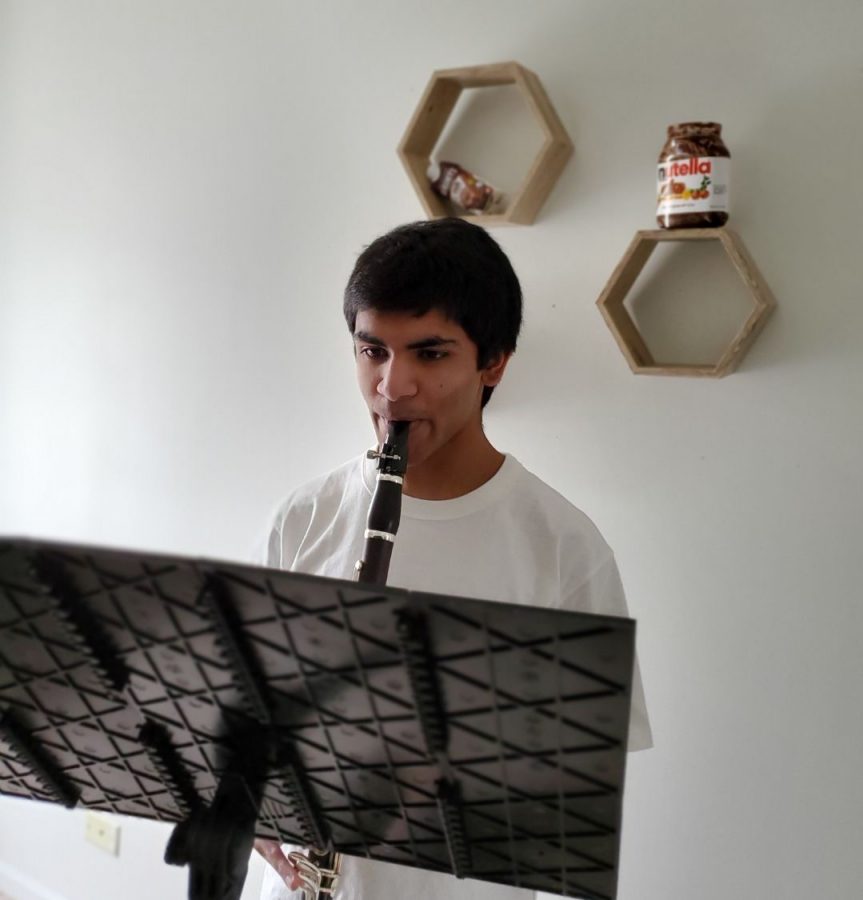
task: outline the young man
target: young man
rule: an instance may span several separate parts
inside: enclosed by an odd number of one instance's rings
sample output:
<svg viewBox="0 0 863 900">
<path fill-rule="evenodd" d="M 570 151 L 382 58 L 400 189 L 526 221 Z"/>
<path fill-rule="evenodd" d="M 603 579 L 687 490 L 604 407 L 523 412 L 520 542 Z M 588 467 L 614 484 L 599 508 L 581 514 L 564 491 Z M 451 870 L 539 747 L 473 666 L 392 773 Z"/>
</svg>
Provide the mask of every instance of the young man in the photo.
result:
<svg viewBox="0 0 863 900">
<path fill-rule="evenodd" d="M 522 318 L 521 286 L 505 254 L 485 230 L 456 218 L 404 225 L 375 240 L 359 257 L 344 294 L 344 312 L 353 340 L 358 381 L 379 443 L 385 438 L 390 420 L 409 420 L 408 467 L 404 484 L 401 523 L 393 551 L 387 583 L 416 590 L 614 615 L 627 615 L 626 603 L 612 552 L 588 518 L 516 461 L 493 447 L 482 429 L 482 409 L 503 376 L 516 344 Z M 266 565 L 349 580 L 363 551 L 365 522 L 374 484 L 374 464 L 362 456 L 296 490 L 283 505 L 270 531 Z M 380 900 L 387 897 L 446 900 L 528 900 L 534 892 L 447 878 L 416 869 L 345 858 L 339 897 L 345 900 Z M 259 848 L 282 872 L 269 871 L 262 896 L 268 900 L 287 898 L 292 873 L 273 842 Z M 636 669 L 629 750 L 649 747 L 652 738 Z"/>
</svg>

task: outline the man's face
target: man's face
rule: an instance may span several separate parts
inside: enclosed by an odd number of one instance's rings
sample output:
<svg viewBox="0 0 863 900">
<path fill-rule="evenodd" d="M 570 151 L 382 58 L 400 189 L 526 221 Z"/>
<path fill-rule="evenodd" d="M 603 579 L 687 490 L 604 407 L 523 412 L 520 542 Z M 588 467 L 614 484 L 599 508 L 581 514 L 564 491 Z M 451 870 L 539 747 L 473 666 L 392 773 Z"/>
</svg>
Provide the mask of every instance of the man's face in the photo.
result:
<svg viewBox="0 0 863 900">
<path fill-rule="evenodd" d="M 481 403 L 483 387 L 498 383 L 507 359 L 481 370 L 477 368 L 477 348 L 462 327 L 435 309 L 422 316 L 364 310 L 357 314 L 354 335 L 355 353 L 359 386 L 371 414 L 378 441 L 384 441 L 391 420 L 411 420 L 408 454 L 410 467 L 417 466 L 436 456 L 469 448 L 472 441 L 482 434 Z"/>
</svg>

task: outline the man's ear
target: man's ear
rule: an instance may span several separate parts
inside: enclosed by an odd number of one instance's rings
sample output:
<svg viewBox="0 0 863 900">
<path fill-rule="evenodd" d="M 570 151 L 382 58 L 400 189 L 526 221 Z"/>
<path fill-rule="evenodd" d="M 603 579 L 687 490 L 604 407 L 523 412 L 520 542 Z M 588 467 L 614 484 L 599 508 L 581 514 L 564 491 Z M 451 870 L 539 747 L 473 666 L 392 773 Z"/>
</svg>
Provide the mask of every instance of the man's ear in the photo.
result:
<svg viewBox="0 0 863 900">
<path fill-rule="evenodd" d="M 481 371 L 481 380 L 483 385 L 489 387 L 496 386 L 501 380 L 507 365 L 512 355 L 511 351 L 510 353 L 502 353 L 492 359 Z"/>
</svg>

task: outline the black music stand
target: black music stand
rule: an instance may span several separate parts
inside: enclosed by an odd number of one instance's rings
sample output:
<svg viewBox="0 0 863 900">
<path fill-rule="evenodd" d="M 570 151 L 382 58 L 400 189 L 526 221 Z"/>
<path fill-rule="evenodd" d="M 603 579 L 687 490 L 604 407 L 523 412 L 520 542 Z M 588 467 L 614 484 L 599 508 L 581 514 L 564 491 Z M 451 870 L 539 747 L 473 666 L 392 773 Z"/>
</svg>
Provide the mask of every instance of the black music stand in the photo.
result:
<svg viewBox="0 0 863 900">
<path fill-rule="evenodd" d="M 190 899 L 235 900 L 240 896 L 254 835 L 465 877 L 594 900 L 615 898 L 634 646 L 633 620 L 418 593 L 233 564 L 20 539 L 0 539 L 0 793 L 176 822 L 165 860 L 190 866 Z"/>
</svg>

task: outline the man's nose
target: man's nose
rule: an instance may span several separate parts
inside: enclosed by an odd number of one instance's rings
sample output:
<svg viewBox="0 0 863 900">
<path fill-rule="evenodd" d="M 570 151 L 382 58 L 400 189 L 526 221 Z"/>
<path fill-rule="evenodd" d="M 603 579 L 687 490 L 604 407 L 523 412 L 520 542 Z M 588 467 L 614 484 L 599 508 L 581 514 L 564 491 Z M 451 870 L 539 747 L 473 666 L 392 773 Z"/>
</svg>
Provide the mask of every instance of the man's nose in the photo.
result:
<svg viewBox="0 0 863 900">
<path fill-rule="evenodd" d="M 388 402 L 395 402 L 403 398 L 416 396 L 417 390 L 417 380 L 413 365 L 407 360 L 391 356 L 383 368 L 377 390 Z"/>
</svg>

